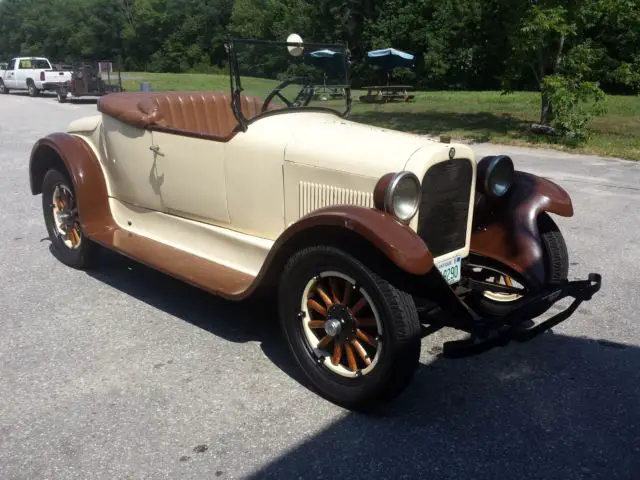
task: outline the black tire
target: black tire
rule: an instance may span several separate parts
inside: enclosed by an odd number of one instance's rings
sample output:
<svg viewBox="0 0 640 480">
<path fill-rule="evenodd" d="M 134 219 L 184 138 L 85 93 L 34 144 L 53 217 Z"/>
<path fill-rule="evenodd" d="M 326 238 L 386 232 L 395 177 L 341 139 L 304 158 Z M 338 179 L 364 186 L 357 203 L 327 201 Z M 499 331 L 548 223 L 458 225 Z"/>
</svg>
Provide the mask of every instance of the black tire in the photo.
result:
<svg viewBox="0 0 640 480">
<path fill-rule="evenodd" d="M 538 219 L 538 224 L 543 244 L 545 254 L 544 258 L 545 264 L 545 269 L 547 274 L 546 279 L 547 284 L 557 283 L 567 279 L 569 270 L 569 258 L 568 251 L 565 240 L 557 225 L 547 213 L 542 213 Z"/>
<path fill-rule="evenodd" d="M 9 89 L 5 86 L 1 78 L 0 80 L 0 94 L 7 94 L 9 93 Z"/>
<path fill-rule="evenodd" d="M 387 402 L 401 393 L 410 382 L 419 363 L 421 344 L 421 329 L 415 305 L 411 296 L 399 290 L 373 272 L 352 256 L 336 248 L 320 246 L 300 250 L 287 263 L 280 280 L 278 296 L 280 321 L 287 341 L 296 360 L 316 391 L 325 398 L 343 407 L 355 410 L 365 410 Z M 375 367 L 364 375 L 353 378 L 341 376 L 318 362 L 318 358 L 313 351 L 303 332 L 302 321 L 299 316 L 305 285 L 319 274 L 328 271 L 335 271 L 353 278 L 369 295 L 379 315 L 382 326 L 382 346 Z"/>
<path fill-rule="evenodd" d="M 67 92 L 59 89 L 58 91 L 57 89 L 57 99 L 58 103 L 65 103 L 67 100 Z"/>
<path fill-rule="evenodd" d="M 39 95 L 39 91 L 32 80 L 31 80 L 29 81 L 28 82 L 28 92 L 29 96 L 33 97 L 37 97 Z"/>
<path fill-rule="evenodd" d="M 56 227 L 55 222 L 52 205 L 54 192 L 57 186 L 62 185 L 69 189 L 75 198 L 75 192 L 73 184 L 65 173 L 55 169 L 51 169 L 46 174 L 43 181 L 42 190 L 42 205 L 45 224 L 51 241 L 52 251 L 55 257 L 67 266 L 77 269 L 88 269 L 94 264 L 99 250 L 99 246 L 87 238 L 82 231 L 80 225 L 78 228 L 80 235 L 80 245 L 76 248 L 71 248 L 65 244 L 61 234 Z"/>
<path fill-rule="evenodd" d="M 538 225 L 542 241 L 545 271 L 545 285 L 551 285 L 555 283 L 562 282 L 568 278 L 569 264 L 569 259 L 568 252 L 565 240 L 557 225 L 547 213 L 544 212 L 538 216 Z M 492 300 L 481 294 L 473 300 L 471 306 L 482 314 L 497 316 L 505 316 L 523 303 L 527 301 L 526 296 L 510 302 L 501 302 Z"/>
</svg>

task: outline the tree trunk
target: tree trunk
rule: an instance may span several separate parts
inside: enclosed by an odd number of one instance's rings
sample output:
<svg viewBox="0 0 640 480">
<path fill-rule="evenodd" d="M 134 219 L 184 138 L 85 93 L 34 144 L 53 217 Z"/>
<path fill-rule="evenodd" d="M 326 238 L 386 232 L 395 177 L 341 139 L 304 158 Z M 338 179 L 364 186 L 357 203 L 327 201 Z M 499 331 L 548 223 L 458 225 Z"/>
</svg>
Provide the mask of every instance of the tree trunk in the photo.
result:
<svg viewBox="0 0 640 480">
<path fill-rule="evenodd" d="M 553 119 L 553 107 L 548 96 L 542 93 L 541 104 L 541 114 L 540 123 L 545 126 L 550 124 Z M 561 34 L 559 41 L 558 49 L 553 69 L 552 74 L 556 73 L 560 67 L 562 59 L 563 50 L 566 38 L 564 34 Z M 540 82 L 542 82 L 544 78 L 544 72 L 541 66 Z"/>
<path fill-rule="evenodd" d="M 548 96 L 543 93 L 541 97 L 541 112 L 540 123 L 543 125 L 549 125 L 553 118 L 553 109 L 552 105 Z"/>
</svg>

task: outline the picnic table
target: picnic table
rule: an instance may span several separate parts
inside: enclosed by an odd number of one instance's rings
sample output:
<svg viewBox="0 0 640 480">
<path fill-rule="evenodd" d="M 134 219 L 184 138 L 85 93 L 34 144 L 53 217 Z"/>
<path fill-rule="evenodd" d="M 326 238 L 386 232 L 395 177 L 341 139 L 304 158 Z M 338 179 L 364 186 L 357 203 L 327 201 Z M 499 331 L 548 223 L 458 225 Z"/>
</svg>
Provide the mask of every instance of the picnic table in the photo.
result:
<svg viewBox="0 0 640 480">
<path fill-rule="evenodd" d="M 366 86 L 362 88 L 367 90 L 367 94 L 359 97 L 361 102 L 370 103 L 382 103 L 397 100 L 409 101 L 414 99 L 415 95 L 408 93 L 415 87 L 408 85 L 386 85 L 382 86 Z"/>
<path fill-rule="evenodd" d="M 324 100 L 338 98 L 346 96 L 346 89 L 350 87 L 347 85 L 324 85 L 320 86 L 316 86 L 314 89 L 313 98 L 317 100 L 318 99 Z"/>
</svg>

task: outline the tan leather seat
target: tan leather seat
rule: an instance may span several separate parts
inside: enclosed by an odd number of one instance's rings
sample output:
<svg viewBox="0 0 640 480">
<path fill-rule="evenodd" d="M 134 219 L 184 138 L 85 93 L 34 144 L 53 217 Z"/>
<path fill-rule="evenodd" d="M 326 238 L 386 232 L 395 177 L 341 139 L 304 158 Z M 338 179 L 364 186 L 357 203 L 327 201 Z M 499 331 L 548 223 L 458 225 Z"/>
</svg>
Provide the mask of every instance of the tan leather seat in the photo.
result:
<svg viewBox="0 0 640 480">
<path fill-rule="evenodd" d="M 189 134 L 220 141 L 227 141 L 236 133 L 238 124 L 230 105 L 231 97 L 224 92 L 124 92 L 110 94 L 101 98 L 98 103 L 98 110 L 103 113 L 134 127 L 165 131 L 178 134 Z M 251 118 L 261 112 L 263 101 L 256 97 L 242 96 L 241 101 L 243 114 L 247 118 Z"/>
</svg>

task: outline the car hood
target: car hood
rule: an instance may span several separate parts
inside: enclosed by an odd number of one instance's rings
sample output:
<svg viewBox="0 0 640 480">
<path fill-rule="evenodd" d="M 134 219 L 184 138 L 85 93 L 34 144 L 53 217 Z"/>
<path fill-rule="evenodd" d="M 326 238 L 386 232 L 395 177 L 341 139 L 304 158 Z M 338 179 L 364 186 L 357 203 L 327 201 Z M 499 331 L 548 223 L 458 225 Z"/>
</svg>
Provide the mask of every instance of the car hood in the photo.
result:
<svg viewBox="0 0 640 480">
<path fill-rule="evenodd" d="M 285 162 L 332 170 L 369 177 L 379 177 L 389 172 L 402 171 L 413 154 L 425 148 L 441 150 L 444 145 L 416 134 L 406 133 L 363 124 L 344 119 L 331 114 L 312 112 L 299 113 L 289 116 L 295 123 L 292 135 L 287 144 L 285 152 Z"/>
</svg>

